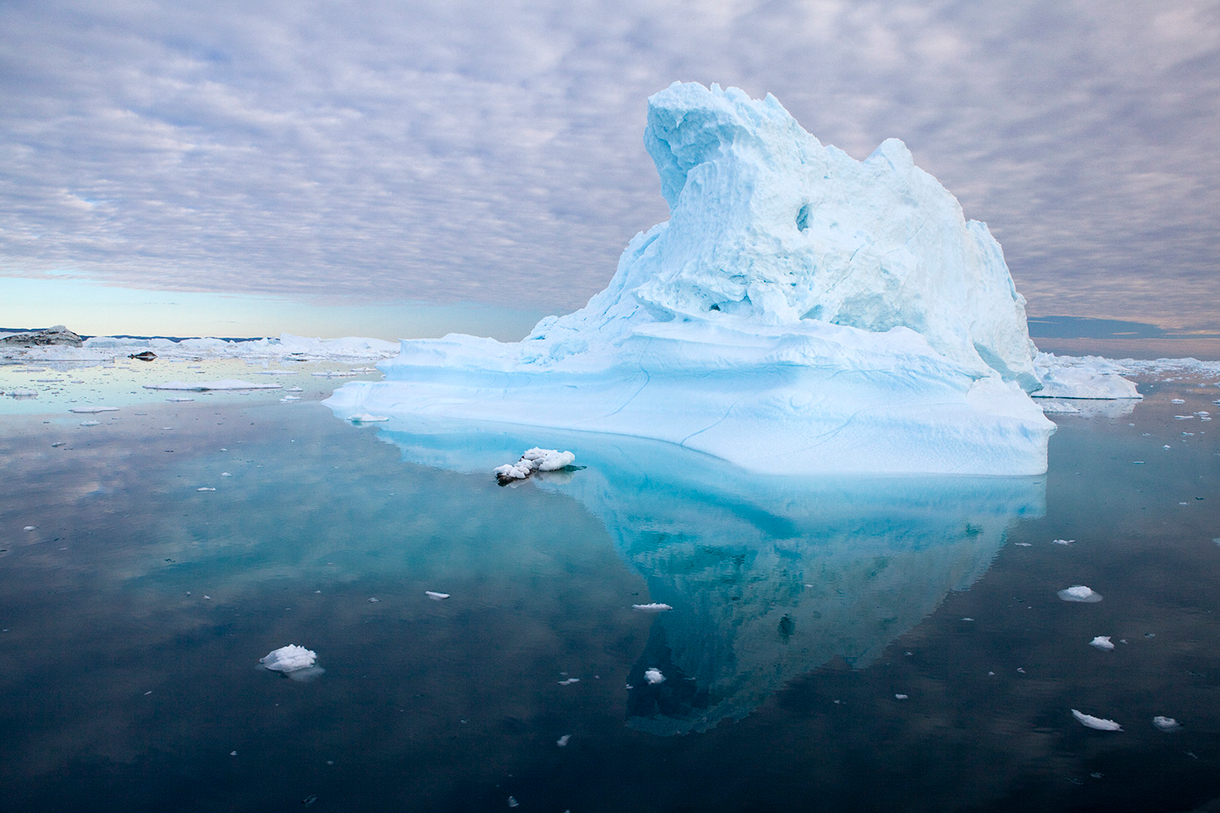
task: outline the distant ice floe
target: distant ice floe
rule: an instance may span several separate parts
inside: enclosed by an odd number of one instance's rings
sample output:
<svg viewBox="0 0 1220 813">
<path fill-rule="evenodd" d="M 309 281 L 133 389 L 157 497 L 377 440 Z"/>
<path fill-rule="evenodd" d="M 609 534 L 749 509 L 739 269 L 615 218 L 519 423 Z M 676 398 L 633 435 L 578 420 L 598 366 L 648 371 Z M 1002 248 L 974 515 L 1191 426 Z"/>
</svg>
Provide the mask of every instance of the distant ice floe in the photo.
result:
<svg viewBox="0 0 1220 813">
<path fill-rule="evenodd" d="M 556 741 L 556 745 L 561 748 L 566 747 L 570 740 L 572 735 L 568 734 L 565 734 Z"/>
<path fill-rule="evenodd" d="M 398 352 L 399 344 L 374 338 L 352 337 L 333 339 L 310 338 L 284 333 L 277 338 L 265 338 L 250 340 L 232 340 L 213 338 L 195 338 L 176 340 L 161 338 L 146 339 L 99 336 L 84 340 L 80 346 L 8 347 L 0 348 L 0 357 L 26 359 L 33 361 L 99 361 L 151 351 L 157 358 L 168 360 L 190 360 L 224 358 L 269 361 L 329 361 L 368 362 L 391 358 Z M 283 371 L 270 371 L 271 376 Z"/>
<path fill-rule="evenodd" d="M 432 591 L 425 591 L 425 595 L 430 599 L 437 601 L 442 601 L 450 598 L 451 594 Z"/>
<path fill-rule="evenodd" d="M 258 661 L 268 670 L 279 672 L 295 680 L 304 682 L 320 676 L 326 670 L 316 665 L 316 653 L 301 646 L 292 644 L 274 650 Z"/>
<path fill-rule="evenodd" d="M 1100 650 L 1111 651 L 1115 649 L 1115 646 L 1112 642 L 1110 636 L 1096 636 L 1090 643 L 1090 645 Z"/>
<path fill-rule="evenodd" d="M 650 668 L 645 671 L 644 676 L 649 684 L 658 684 L 664 682 L 666 679 L 659 669 L 655 668 Z"/>
<path fill-rule="evenodd" d="M 501 485 L 528 478 L 536 472 L 546 472 L 563 470 L 574 464 L 575 456 L 571 451 L 560 451 L 535 447 L 526 451 L 515 464 L 505 464 L 494 469 L 493 473 Z"/>
<path fill-rule="evenodd" d="M 632 609 L 636 611 L 647 613 L 657 613 L 669 611 L 673 609 L 671 605 L 663 603 L 650 603 L 646 604 L 633 604 Z"/>
<path fill-rule="evenodd" d="M 100 425 L 100 422 L 95 420 L 87 420 L 80 422 L 80 426 L 84 427 L 88 427 Z"/>
<path fill-rule="evenodd" d="M 1173 718 L 1158 715 L 1153 718 L 1153 725 L 1161 731 L 1170 731 L 1181 728 L 1181 724 Z"/>
<path fill-rule="evenodd" d="M 1071 602 L 1092 603 L 1101 602 L 1102 596 L 1083 584 L 1074 586 L 1058 591 L 1059 598 L 1065 601 Z"/>
<path fill-rule="evenodd" d="M 116 412 L 120 410 L 116 407 L 104 406 L 86 406 L 70 408 L 68 412 L 80 414 L 95 414 L 109 412 Z"/>
<path fill-rule="evenodd" d="M 266 390 L 273 389 L 281 389 L 283 385 L 272 383 L 256 383 L 233 379 L 204 382 L 183 382 L 179 381 L 142 385 L 144 389 L 155 390 L 207 392 L 208 391 Z"/>
<path fill-rule="evenodd" d="M 1042 389 L 1031 394 L 1036 398 L 1116 400 L 1142 399 L 1134 383 L 1122 377 L 1123 369 L 1113 361 L 1097 357 L 1061 357 L 1047 353 L 1039 353 L 1035 358 L 1034 364 L 1035 370 L 1042 385 Z"/>
<path fill-rule="evenodd" d="M 1071 712 L 1074 718 L 1086 727 L 1097 730 L 1106 731 L 1122 731 L 1121 725 L 1113 720 L 1105 719 L 1086 714 L 1073 708 Z"/>
</svg>

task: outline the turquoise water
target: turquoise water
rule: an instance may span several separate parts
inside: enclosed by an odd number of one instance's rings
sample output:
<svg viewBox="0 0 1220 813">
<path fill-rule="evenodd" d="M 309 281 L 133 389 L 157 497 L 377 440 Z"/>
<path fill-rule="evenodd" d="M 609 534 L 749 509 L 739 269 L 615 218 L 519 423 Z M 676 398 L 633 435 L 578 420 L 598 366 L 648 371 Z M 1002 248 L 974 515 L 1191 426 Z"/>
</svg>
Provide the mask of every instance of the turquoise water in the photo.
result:
<svg viewBox="0 0 1220 813">
<path fill-rule="evenodd" d="M 1220 448 L 1200 415 L 1220 393 L 1210 382 L 1142 382 L 1147 401 L 1092 417 L 1058 416 L 1048 475 L 1037 478 L 795 479 L 751 476 L 673 447 L 615 438 L 406 423 L 352 427 L 317 402 L 329 385 L 320 382 L 297 403 L 279 403 L 280 393 L 231 394 L 175 404 L 130 388 L 118 412 L 76 416 L 65 411 L 82 384 L 0 417 L 0 628 L 0 797 L 11 810 L 498 810 L 589 811 L 772 810 L 1190 810 L 1220 796 L 1220 626 L 1216 585 L 1220 570 Z M 585 468 L 501 489 L 488 472 L 534 444 L 573 450 Z M 299 683 L 261 668 L 257 659 L 290 642 L 316 650 L 324 675 Z M 1098 604 L 1064 603 L 1056 592 L 1083 583 L 1104 596 Z M 1071 709 L 1120 722 L 1121 732 L 1089 730 L 1072 718 Z M 1151 724 L 1156 714 L 1177 718 L 1182 728 L 1166 733 Z M 674 607 L 658 616 L 631 609 L 649 601 Z M 1110 653 L 1088 645 L 1099 634 L 1113 638 Z"/>
</svg>

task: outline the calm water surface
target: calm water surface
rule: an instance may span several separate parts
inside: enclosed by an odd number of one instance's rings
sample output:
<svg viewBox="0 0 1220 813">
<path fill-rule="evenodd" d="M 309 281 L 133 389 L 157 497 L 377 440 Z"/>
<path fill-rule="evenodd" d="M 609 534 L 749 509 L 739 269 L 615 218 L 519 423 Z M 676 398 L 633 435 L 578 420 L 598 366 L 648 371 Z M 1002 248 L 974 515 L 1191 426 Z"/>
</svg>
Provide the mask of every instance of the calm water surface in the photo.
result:
<svg viewBox="0 0 1220 813">
<path fill-rule="evenodd" d="M 89 389 L 106 377 L 65 370 L 61 390 L 0 414 L 0 767 L 0 808 L 15 810 L 510 810 L 534 811 L 1003 810 L 1194 810 L 1220 797 L 1220 444 L 1198 411 L 1220 412 L 1220 390 L 1208 381 L 1141 381 L 1147 399 L 1129 412 L 1059 417 L 1046 477 L 793 480 L 751 476 L 674 447 L 599 436 L 401 423 L 354 427 L 316 402 L 330 386 L 302 373 L 303 401 L 279 403 L 282 393 L 212 396 L 175 404 L 133 388 Z M 488 472 L 534 444 L 571 449 L 585 469 L 501 489 Z M 316 650 L 324 675 L 299 683 L 259 667 L 258 658 L 290 642 Z M 1122 732 L 1089 730 L 1072 718 L 1071 708 L 1121 723 Z M 1104 596 L 1100 603 L 1064 603 L 1057 591 L 1085 584 Z M 119 412 L 74 416 L 69 400 L 119 404 Z M 1182 728 L 1166 733 L 1151 724 L 1157 714 L 1175 718 Z M 632 610 L 647 601 L 673 605 L 660 616 Z M 1112 637 L 1113 652 L 1088 645 L 1098 634 Z M 39 375 L 4 369 L 4 384 Z"/>
</svg>

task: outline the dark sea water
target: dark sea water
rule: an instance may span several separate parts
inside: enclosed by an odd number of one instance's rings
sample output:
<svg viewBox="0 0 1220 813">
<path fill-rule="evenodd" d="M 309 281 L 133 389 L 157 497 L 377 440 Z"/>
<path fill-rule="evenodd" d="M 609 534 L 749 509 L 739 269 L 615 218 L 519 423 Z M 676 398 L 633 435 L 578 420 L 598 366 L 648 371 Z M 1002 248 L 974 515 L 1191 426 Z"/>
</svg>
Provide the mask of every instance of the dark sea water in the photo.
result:
<svg viewBox="0 0 1220 813">
<path fill-rule="evenodd" d="M 752 476 L 668 445 L 573 434 L 399 423 L 353 427 L 317 403 L 320 387 L 295 404 L 267 394 L 203 396 L 182 404 L 129 394 L 118 412 L 75 416 L 54 400 L 0 414 L 0 809 L 19 811 L 241 810 L 618 811 L 1214 810 L 1220 783 L 1220 445 L 1200 411 L 1220 412 L 1211 381 L 1141 381 L 1145 402 L 1091 416 L 1057 415 L 1048 475 L 1036 478 L 803 479 Z M 534 445 L 571 449 L 586 468 L 501 489 L 489 472 Z M 304 683 L 261 668 L 258 658 L 289 643 L 315 650 L 323 675 Z M 1085 584 L 1104 598 L 1098 603 L 1065 603 L 1057 592 Z M 1117 721 L 1122 731 L 1089 730 L 1070 710 Z M 631 609 L 651 601 L 674 607 L 658 615 Z M 1152 719 L 1172 716 L 1181 728 L 1162 732 Z M 1094 636 L 1111 636 L 1113 652 L 1089 646 Z"/>
</svg>

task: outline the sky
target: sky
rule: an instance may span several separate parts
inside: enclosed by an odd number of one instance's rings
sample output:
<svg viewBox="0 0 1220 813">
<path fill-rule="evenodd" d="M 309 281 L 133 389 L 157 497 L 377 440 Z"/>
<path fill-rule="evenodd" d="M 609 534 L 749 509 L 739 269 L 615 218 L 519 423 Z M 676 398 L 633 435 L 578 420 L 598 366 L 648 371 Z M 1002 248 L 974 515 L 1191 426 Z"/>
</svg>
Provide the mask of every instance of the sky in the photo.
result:
<svg viewBox="0 0 1220 813">
<path fill-rule="evenodd" d="M 535 2 L 230 0 L 0 0 L 0 328 L 63 323 L 83 333 L 375 335 L 391 339 L 460 330 L 517 339 L 539 315 L 572 311 L 606 285 L 629 238 L 669 216 L 642 140 L 648 96 L 678 80 L 740 87 L 757 99 L 772 92 L 810 133 L 861 160 L 888 136 L 903 139 L 919 164 L 958 197 L 968 217 L 986 222 L 999 241 L 1031 317 L 1077 317 L 1084 326 L 1128 321 L 1167 334 L 1220 331 L 1220 4 L 1214 0 L 945 2 L 573 0 Z"/>
</svg>

